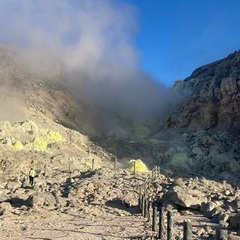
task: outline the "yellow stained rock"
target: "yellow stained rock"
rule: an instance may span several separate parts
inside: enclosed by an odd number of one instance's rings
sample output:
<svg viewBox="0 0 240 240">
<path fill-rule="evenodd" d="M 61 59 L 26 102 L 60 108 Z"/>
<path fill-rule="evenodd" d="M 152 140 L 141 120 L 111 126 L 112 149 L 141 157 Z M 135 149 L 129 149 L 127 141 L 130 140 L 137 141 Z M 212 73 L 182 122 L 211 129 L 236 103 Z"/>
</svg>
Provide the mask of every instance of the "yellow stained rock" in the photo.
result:
<svg viewBox="0 0 240 240">
<path fill-rule="evenodd" d="M 41 151 L 46 151 L 47 147 L 47 142 L 41 137 L 36 137 L 33 142 L 34 147 L 38 150 Z"/>
<path fill-rule="evenodd" d="M 47 135 L 47 140 L 51 142 L 58 142 L 62 141 L 62 137 L 59 132 L 50 130 Z"/>
<path fill-rule="evenodd" d="M 135 167 L 137 172 L 148 172 L 148 168 L 147 167 L 142 161 L 143 160 L 138 159 L 136 160 L 130 160 L 127 168 L 130 170 L 134 170 L 134 164 L 135 162 Z"/>
<path fill-rule="evenodd" d="M 21 141 L 17 141 L 13 143 L 12 146 L 17 149 L 20 150 L 24 148 L 23 143 L 22 145 Z"/>
</svg>

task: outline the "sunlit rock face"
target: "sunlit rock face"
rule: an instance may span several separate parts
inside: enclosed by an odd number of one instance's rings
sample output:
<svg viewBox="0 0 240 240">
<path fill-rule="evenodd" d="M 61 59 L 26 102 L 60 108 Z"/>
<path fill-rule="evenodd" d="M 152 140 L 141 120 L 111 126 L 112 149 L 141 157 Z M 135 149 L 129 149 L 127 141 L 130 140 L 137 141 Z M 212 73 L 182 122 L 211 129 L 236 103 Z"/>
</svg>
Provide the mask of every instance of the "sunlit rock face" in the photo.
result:
<svg viewBox="0 0 240 240">
<path fill-rule="evenodd" d="M 239 102 L 240 98 L 240 51 L 237 51 L 221 60 L 200 67 L 193 72 L 191 76 L 182 81 L 177 81 L 173 88 L 182 89 L 190 93 L 188 99 L 176 108 L 175 112 L 171 114 L 163 125 L 165 127 L 173 127 L 179 129 L 186 129 L 190 131 L 194 130 L 218 128 L 220 129 L 239 128 L 240 110 L 240 106 Z"/>
</svg>

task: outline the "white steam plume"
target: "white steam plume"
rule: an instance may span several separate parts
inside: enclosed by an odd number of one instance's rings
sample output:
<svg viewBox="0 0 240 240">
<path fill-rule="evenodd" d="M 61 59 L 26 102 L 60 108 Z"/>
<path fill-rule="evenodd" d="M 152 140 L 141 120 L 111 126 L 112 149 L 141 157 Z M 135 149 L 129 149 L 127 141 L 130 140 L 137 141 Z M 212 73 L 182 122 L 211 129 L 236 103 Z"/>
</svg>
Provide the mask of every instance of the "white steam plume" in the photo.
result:
<svg viewBox="0 0 240 240">
<path fill-rule="evenodd" d="M 138 63 L 139 53 L 134 46 L 134 38 L 138 30 L 136 19 L 137 9 L 132 5 L 116 0 L 43 0 L 39 1 L 31 0 L 0 0 L 0 26 L 1 30 L 0 43 L 13 46 L 24 50 L 19 52 L 19 59 L 34 73 L 40 73 L 48 68 L 58 59 L 67 66 L 68 73 L 65 78 L 66 84 L 76 95 L 93 105 L 108 111 L 113 111 L 125 117 L 134 117 L 144 119 L 160 117 L 175 100 L 166 88 L 139 69 Z"/>
</svg>

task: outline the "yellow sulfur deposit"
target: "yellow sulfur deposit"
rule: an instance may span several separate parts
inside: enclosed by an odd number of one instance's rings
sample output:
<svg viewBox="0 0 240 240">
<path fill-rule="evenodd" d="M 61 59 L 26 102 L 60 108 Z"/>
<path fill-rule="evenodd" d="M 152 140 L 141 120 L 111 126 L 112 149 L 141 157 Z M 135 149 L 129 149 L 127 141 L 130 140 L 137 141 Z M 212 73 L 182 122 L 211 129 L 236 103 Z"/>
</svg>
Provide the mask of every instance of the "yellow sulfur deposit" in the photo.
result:
<svg viewBox="0 0 240 240">
<path fill-rule="evenodd" d="M 130 170 L 133 170 L 134 172 L 134 164 L 135 162 L 136 171 L 139 172 L 147 172 L 148 170 L 147 166 L 141 161 L 143 160 L 138 159 L 136 160 L 130 160 L 127 168 Z"/>
<path fill-rule="evenodd" d="M 34 147 L 38 150 L 41 151 L 46 151 L 47 147 L 47 142 L 41 137 L 36 137 L 33 142 Z"/>
<path fill-rule="evenodd" d="M 47 137 L 48 141 L 53 142 L 58 142 L 62 141 L 62 137 L 59 132 L 50 130 L 47 135 Z"/>
<path fill-rule="evenodd" d="M 20 150 L 24 148 L 23 143 L 22 145 L 21 141 L 17 141 L 13 143 L 12 146 L 17 149 Z"/>
</svg>

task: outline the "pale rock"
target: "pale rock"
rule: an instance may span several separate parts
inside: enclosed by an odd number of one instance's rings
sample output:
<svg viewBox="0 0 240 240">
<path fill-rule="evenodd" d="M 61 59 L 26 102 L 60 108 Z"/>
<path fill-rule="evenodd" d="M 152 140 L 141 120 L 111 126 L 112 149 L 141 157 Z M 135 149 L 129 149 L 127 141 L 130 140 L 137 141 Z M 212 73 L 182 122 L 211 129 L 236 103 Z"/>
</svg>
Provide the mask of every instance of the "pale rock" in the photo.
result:
<svg viewBox="0 0 240 240">
<path fill-rule="evenodd" d="M 56 200 L 54 196 L 51 193 L 47 192 L 36 192 L 29 196 L 29 197 L 26 201 L 28 205 L 32 207 L 43 206 L 50 206 L 52 207 L 56 205 Z"/>
<path fill-rule="evenodd" d="M 8 202 L 4 202 L 0 203 L 0 215 L 7 214 L 11 212 L 12 208 L 11 204 Z"/>
<path fill-rule="evenodd" d="M 6 188 L 12 191 L 14 191 L 22 185 L 18 182 L 13 181 L 9 181 L 6 186 Z"/>
<path fill-rule="evenodd" d="M 181 206 L 184 207 L 195 209 L 200 209 L 200 207 L 203 202 L 207 202 L 207 199 L 204 194 L 200 191 L 196 189 L 191 189 L 187 187 L 182 186 L 174 186 L 172 191 L 167 192 L 165 196 L 164 195 L 164 199 L 168 199 L 173 202 L 173 203 Z"/>
</svg>

